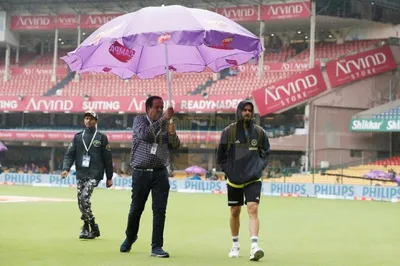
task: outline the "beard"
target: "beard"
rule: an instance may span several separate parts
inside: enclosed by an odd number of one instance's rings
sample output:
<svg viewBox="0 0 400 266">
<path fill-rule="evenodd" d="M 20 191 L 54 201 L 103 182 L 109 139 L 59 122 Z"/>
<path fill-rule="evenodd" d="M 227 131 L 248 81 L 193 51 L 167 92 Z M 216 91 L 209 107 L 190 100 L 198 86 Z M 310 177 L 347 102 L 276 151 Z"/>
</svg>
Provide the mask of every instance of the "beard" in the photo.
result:
<svg viewBox="0 0 400 266">
<path fill-rule="evenodd" d="M 244 126 L 248 127 L 250 124 L 251 119 L 243 119 L 243 122 Z"/>
</svg>

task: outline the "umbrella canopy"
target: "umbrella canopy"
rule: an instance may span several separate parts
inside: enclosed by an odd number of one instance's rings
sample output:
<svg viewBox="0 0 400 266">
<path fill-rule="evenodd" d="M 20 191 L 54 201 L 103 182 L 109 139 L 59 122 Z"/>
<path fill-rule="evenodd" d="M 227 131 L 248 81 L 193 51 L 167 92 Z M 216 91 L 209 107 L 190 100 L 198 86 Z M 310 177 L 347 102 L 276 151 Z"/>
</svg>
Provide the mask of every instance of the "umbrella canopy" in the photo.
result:
<svg viewBox="0 0 400 266">
<path fill-rule="evenodd" d="M 171 95 L 169 76 L 169 71 L 184 72 L 202 72 L 207 67 L 216 72 L 229 67 L 246 63 L 253 58 L 257 59 L 263 49 L 260 39 L 242 26 L 223 16 L 211 11 L 193 8 L 189 8 L 177 5 L 172 6 L 148 7 L 118 17 L 101 26 L 73 51 L 61 58 L 67 63 L 71 70 L 79 73 L 90 72 L 110 72 L 124 79 L 129 79 L 135 75 L 142 79 L 153 78 L 159 75 L 167 74 L 168 99 Z"/>
<path fill-rule="evenodd" d="M 365 174 L 364 175 L 365 178 L 378 179 L 393 179 L 393 174 L 380 170 L 373 170 Z"/>
<path fill-rule="evenodd" d="M 200 174 L 206 174 L 207 172 L 208 171 L 203 168 L 198 166 L 192 166 L 185 169 L 186 174 L 187 173 Z"/>
<path fill-rule="evenodd" d="M 377 178 L 377 174 L 376 174 L 373 172 L 369 172 L 365 174 L 364 173 L 363 177 L 366 178 L 374 179 Z"/>
<path fill-rule="evenodd" d="M 5 145 L 5 144 L 0 141 L 0 152 L 3 152 L 8 150 L 8 149 Z"/>
</svg>

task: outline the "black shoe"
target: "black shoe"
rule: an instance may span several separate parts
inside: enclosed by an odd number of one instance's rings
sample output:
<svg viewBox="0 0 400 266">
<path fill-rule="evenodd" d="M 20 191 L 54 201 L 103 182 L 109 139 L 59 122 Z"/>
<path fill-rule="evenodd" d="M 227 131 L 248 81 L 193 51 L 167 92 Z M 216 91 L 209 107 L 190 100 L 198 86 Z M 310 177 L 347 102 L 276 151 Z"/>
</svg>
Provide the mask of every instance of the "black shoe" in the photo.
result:
<svg viewBox="0 0 400 266">
<path fill-rule="evenodd" d="M 152 257 L 165 258 L 169 258 L 169 253 L 165 251 L 160 247 L 155 247 L 157 248 L 152 248 L 151 255 Z"/>
<path fill-rule="evenodd" d="M 87 239 L 89 235 L 89 224 L 88 222 L 84 222 L 84 224 L 81 229 L 82 229 L 82 230 L 79 237 L 81 239 Z"/>
<path fill-rule="evenodd" d="M 138 236 L 136 236 L 133 240 L 126 238 L 122 244 L 121 244 L 120 248 L 120 252 L 130 252 L 132 244 L 137 241 Z"/>
<path fill-rule="evenodd" d="M 93 239 L 100 236 L 100 233 L 98 225 L 96 224 L 92 225 L 91 223 L 90 228 L 91 226 L 91 230 L 87 238 L 89 239 Z"/>
</svg>

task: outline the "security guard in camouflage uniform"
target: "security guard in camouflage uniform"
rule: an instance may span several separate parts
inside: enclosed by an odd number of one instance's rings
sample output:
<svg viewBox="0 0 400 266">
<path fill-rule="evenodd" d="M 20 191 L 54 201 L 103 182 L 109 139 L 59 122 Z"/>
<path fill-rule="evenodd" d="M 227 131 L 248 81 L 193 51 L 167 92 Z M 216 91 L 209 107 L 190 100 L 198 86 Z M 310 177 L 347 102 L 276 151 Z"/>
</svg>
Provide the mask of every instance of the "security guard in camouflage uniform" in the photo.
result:
<svg viewBox="0 0 400 266">
<path fill-rule="evenodd" d="M 67 177 L 71 167 L 75 161 L 76 169 L 78 205 L 82 215 L 81 218 L 84 222 L 79 239 L 93 239 L 100 236 L 99 226 L 95 223 L 95 219 L 91 209 L 91 196 L 94 189 L 103 178 L 105 171 L 107 180 L 106 183 L 107 188 L 112 186 L 113 169 L 111 149 L 106 135 L 97 131 L 98 114 L 92 111 L 89 111 L 84 113 L 84 119 L 85 129 L 75 135 L 65 155 L 63 163 L 63 170 L 60 177 L 64 178 Z"/>
</svg>

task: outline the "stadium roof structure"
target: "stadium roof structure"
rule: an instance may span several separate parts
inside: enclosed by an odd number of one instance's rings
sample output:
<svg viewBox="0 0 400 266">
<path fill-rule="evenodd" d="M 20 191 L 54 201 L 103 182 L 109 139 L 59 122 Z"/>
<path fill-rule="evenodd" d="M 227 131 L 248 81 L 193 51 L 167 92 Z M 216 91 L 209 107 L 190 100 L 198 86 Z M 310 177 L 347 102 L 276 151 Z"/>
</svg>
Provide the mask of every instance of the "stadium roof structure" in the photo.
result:
<svg viewBox="0 0 400 266">
<path fill-rule="evenodd" d="M 283 3 L 305 1 L 310 1 L 308 0 L 115 0 L 111 1 L 107 0 L 0 0 L 0 10 L 4 10 L 11 13 L 22 12 L 27 12 L 31 14 L 41 13 L 45 10 L 49 13 L 58 13 L 59 8 L 62 6 L 68 6 L 73 10 L 80 13 L 84 13 L 93 9 L 104 12 L 112 8 L 118 8 L 130 12 L 146 6 L 158 6 L 163 4 L 168 5 L 178 4 L 191 7 L 206 8 L 219 8 L 228 6 L 249 5 Z M 366 5 L 372 5 L 396 11 L 400 11 L 400 1 L 396 0 L 357 0 Z M 330 6 L 337 4 L 335 0 L 318 0 L 317 4 L 323 9 L 319 10 L 317 6 L 317 14 L 323 15 L 324 11 Z"/>
<path fill-rule="evenodd" d="M 93 10 L 93 9 L 104 12 L 113 8 L 131 12 L 144 7 L 149 6 L 174 5 L 174 4 L 188 6 L 188 7 L 209 8 L 240 5 L 254 5 L 259 3 L 261 1 L 253 0 L 112 0 L 114 1 L 106 0 L 2 0 L 0 3 L 0 7 L 9 12 L 27 11 L 32 14 L 43 12 L 43 10 L 47 10 L 52 13 L 56 13 L 61 6 L 67 6 L 79 13 L 84 13 L 88 10 Z M 264 0 L 264 2 L 275 2 L 279 3 L 286 2 L 293 2 L 294 0 L 287 1 L 283 0 Z"/>
<path fill-rule="evenodd" d="M 366 27 L 379 24 L 384 24 L 367 20 L 362 20 L 350 18 L 346 18 L 323 16 L 316 16 L 316 31 L 320 32 L 333 30 L 350 29 L 361 27 Z M 264 35 L 269 35 L 273 33 L 286 34 L 292 34 L 290 39 L 295 38 L 296 32 L 301 31 L 304 35 L 309 35 L 310 29 L 310 19 L 306 18 L 300 19 L 283 20 L 269 21 L 267 22 L 264 30 Z M 23 39 L 40 39 L 51 40 L 54 36 L 54 30 L 49 31 L 41 30 L 17 30 Z M 59 29 L 59 38 L 74 40 L 77 38 L 77 33 L 76 29 Z M 258 22 L 240 22 L 240 24 L 258 36 L 260 32 L 260 27 Z M 85 31 L 87 37 L 96 29 L 86 29 Z"/>
<path fill-rule="evenodd" d="M 362 25 L 363 27 L 375 25 L 379 24 L 382 25 L 382 23 L 375 22 L 368 20 L 363 20 L 351 18 L 346 18 L 327 16 L 320 16 L 316 16 L 316 30 L 323 30 L 340 29 L 359 26 Z M 298 19 L 282 20 L 268 21 L 265 27 L 267 32 L 281 32 L 298 30 L 306 32 L 310 30 L 310 19 Z"/>
<path fill-rule="evenodd" d="M 400 1 L 398 0 L 360 0 L 358 1 L 363 2 L 369 4 L 370 4 L 381 7 L 394 10 L 395 11 L 400 11 Z"/>
<path fill-rule="evenodd" d="M 367 27 L 378 24 L 383 25 L 383 23 L 373 22 L 373 21 L 350 18 L 346 18 L 323 16 L 316 16 L 316 31 L 318 32 L 337 31 L 346 28 L 350 30 L 354 28 L 363 27 Z M 268 21 L 264 30 L 264 35 L 269 35 L 273 33 L 286 34 L 288 35 L 290 39 L 296 38 L 296 32 L 299 31 L 306 35 L 310 35 L 310 19 L 306 18 L 300 19 Z M 32 39 L 53 41 L 54 35 L 54 30 L 47 31 L 45 30 L 18 30 L 19 34 L 21 37 L 21 45 L 24 46 L 25 41 Z M 77 40 L 77 29 L 60 29 L 58 37 L 64 40 Z M 258 22 L 240 22 L 240 24 L 258 36 L 260 32 L 260 27 Z M 96 29 L 88 29 L 84 31 L 86 35 L 84 36 L 82 40 L 91 34 Z M 0 47 L 2 47 L 1 42 Z"/>
<path fill-rule="evenodd" d="M 106 0 L 0 0 L 0 10 L 3 9 L 10 15 L 39 15 L 73 14 L 108 13 L 126 13 L 133 12 L 147 6 L 160 6 L 163 4 L 170 5 L 177 4 L 187 6 L 207 9 L 214 8 L 219 8 L 228 6 L 266 4 L 283 3 L 306 1 L 309 0 L 112 0 L 114 1 Z M 323 8 L 317 12 L 316 30 L 322 30 L 337 29 L 361 25 L 366 26 L 366 23 L 375 23 L 370 20 L 364 19 L 357 19 L 328 16 L 324 16 Z M 283 20 L 269 21 L 265 28 L 266 32 L 270 32 L 301 31 L 308 32 L 310 25 L 310 19 L 292 19 L 290 20 Z M 382 6 L 386 5 L 392 9 L 399 8 L 396 10 L 400 11 L 400 0 L 358 0 L 362 2 Z M 252 22 L 240 22 L 247 28 L 257 34 L 259 30 L 258 23 Z M 326 0 L 323 6 L 330 6 L 331 0 Z"/>
<path fill-rule="evenodd" d="M 107 0 L 2 0 L 0 3 L 0 7 L 6 11 L 14 11 L 26 9 L 31 10 L 31 13 L 46 6 L 52 10 L 61 4 L 65 4 L 80 8 L 84 7 L 93 8 L 101 7 L 102 9 L 105 5 L 112 6 L 118 6 L 124 9 L 129 9 L 139 7 L 139 8 L 151 5 L 160 5 L 164 4 L 168 5 L 177 4 L 192 7 L 219 7 L 239 5 L 252 5 L 261 3 L 265 4 L 275 3 L 297 2 L 300 0 L 115 0 L 111 1 Z M 400 11 L 400 0 L 357 0 L 360 2 L 368 5 L 372 5 L 396 11 Z M 327 6 L 335 1 L 328 0 L 324 1 L 320 0 L 323 4 L 327 3 L 326 6 Z"/>
<path fill-rule="evenodd" d="M 264 4 L 298 2 L 307 0 L 116 0 L 112 1 L 106 0 L 0 0 L 0 9 L 3 8 L 10 15 L 44 15 L 73 14 L 126 13 L 133 12 L 147 6 L 155 6 L 177 4 L 194 7 L 208 9 L 220 7 L 242 5 L 254 5 L 261 2 Z M 322 11 L 317 13 L 316 22 L 316 31 L 326 33 L 333 30 L 337 31 L 343 29 L 351 29 L 359 27 L 369 27 L 375 25 L 384 23 L 365 19 L 347 18 L 332 16 L 326 16 Z M 264 35 L 268 35 L 277 33 L 286 34 L 289 39 L 295 38 L 297 31 L 308 36 L 310 29 L 310 18 L 300 18 L 298 19 L 276 20 L 266 21 L 264 29 Z M 18 32 L 23 39 L 45 39 L 50 41 L 54 35 L 54 31 L 38 30 L 18 30 Z M 244 22 L 238 22 L 256 35 L 260 35 L 260 25 L 258 21 Z M 73 29 L 60 29 L 59 33 L 62 38 L 66 40 L 73 40 L 77 38 L 77 31 Z M 86 29 L 84 35 L 89 36 L 94 29 Z M 330 0 L 325 1 L 332 2 Z"/>
<path fill-rule="evenodd" d="M 68 14 L 75 13 L 86 14 L 94 12 L 97 13 L 120 13 L 133 12 L 145 6 L 154 5 L 161 5 L 163 1 L 169 4 L 181 4 L 203 8 L 215 8 L 217 3 L 218 7 L 226 5 L 230 6 L 238 4 L 242 5 L 251 4 L 256 4 L 255 0 L 244 1 L 234 0 L 229 1 L 209 0 L 170 0 L 166 1 L 160 0 L 143 0 L 139 1 L 125 0 L 117 0 L 112 2 L 103 0 L 2 0 L 12 3 L 13 8 L 9 10 L 11 14 L 22 15 L 20 8 L 31 14 Z M 383 23 L 362 19 L 335 17 L 331 16 L 317 15 L 316 20 L 316 31 L 336 30 L 345 28 L 366 27 Z M 295 32 L 300 31 L 307 34 L 310 29 L 310 18 L 298 18 L 300 19 L 277 20 L 267 21 L 264 28 L 265 34 L 276 33 Z M 21 35 L 38 37 L 51 36 L 50 31 L 45 31 L 19 30 Z M 250 22 L 238 22 L 246 28 L 258 35 L 260 30 L 259 22 L 255 21 Z M 76 36 L 76 30 L 68 30 L 62 29 L 64 35 Z M 264 2 L 272 3 L 289 2 L 298 2 L 301 0 L 294 0 L 290 1 L 284 0 L 278 0 L 268 1 L 264 0 Z M 57 10 L 52 9 L 52 5 L 63 1 L 63 6 Z M 35 5 L 31 11 L 32 13 L 28 12 L 28 5 L 34 3 L 47 3 L 42 5 Z M 124 9 L 129 3 L 130 7 Z"/>
</svg>

